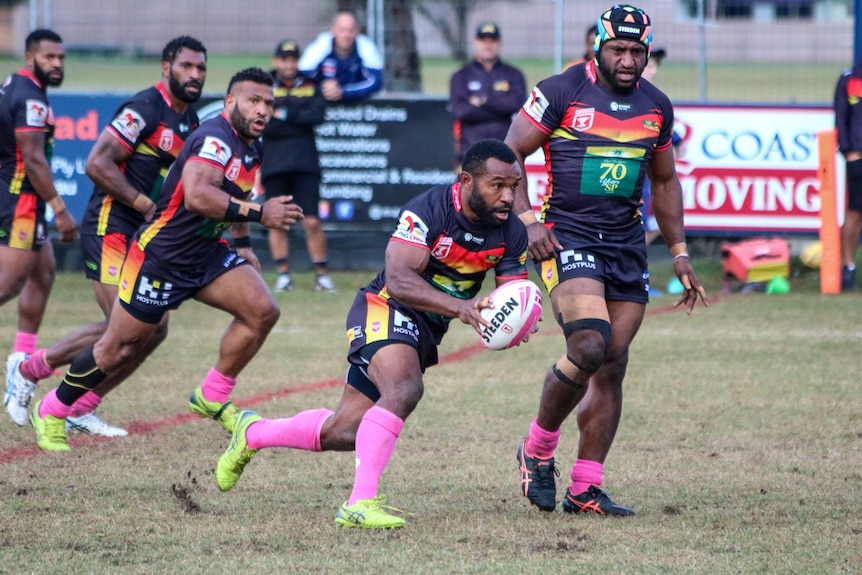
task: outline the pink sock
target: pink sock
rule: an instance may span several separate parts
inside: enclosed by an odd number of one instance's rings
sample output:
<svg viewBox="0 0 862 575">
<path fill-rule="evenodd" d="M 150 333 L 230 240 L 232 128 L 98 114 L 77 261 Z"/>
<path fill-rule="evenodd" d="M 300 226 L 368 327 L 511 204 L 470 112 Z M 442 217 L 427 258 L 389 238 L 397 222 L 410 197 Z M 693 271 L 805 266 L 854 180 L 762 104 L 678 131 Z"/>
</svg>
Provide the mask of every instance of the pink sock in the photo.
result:
<svg viewBox="0 0 862 575">
<path fill-rule="evenodd" d="M 211 368 L 207 374 L 202 386 L 202 395 L 206 401 L 224 403 L 228 400 L 231 393 L 236 384 L 236 379 L 225 376 L 218 372 L 215 368 Z"/>
<path fill-rule="evenodd" d="M 78 417 L 96 410 L 103 399 L 93 392 L 89 391 L 76 401 L 71 407 L 70 416 L 74 417 Z"/>
<path fill-rule="evenodd" d="M 37 348 L 37 343 L 38 335 L 36 334 L 29 333 L 18 331 L 16 334 L 14 343 L 13 352 L 21 352 L 29 355 L 35 352 Z"/>
<path fill-rule="evenodd" d="M 303 411 L 291 418 L 272 420 L 265 419 L 251 424 L 246 431 L 247 444 L 250 449 L 258 449 L 272 447 L 284 447 L 312 451 L 321 451 L 320 440 L 320 432 L 324 422 L 334 413 L 327 409 L 322 408 Z"/>
<path fill-rule="evenodd" d="M 353 490 L 348 500 L 348 505 L 352 505 L 361 499 L 371 499 L 377 496 L 378 481 L 394 451 L 395 444 L 404 424 L 403 420 L 386 409 L 374 405 L 364 415 L 357 431 L 356 442 L 356 463 L 355 480 Z"/>
<path fill-rule="evenodd" d="M 528 456 L 544 459 L 553 457 L 554 453 L 559 441 L 560 433 L 559 429 L 553 432 L 544 430 L 538 425 L 537 420 L 534 419 L 531 424 L 526 443 L 526 451 Z"/>
<path fill-rule="evenodd" d="M 54 370 L 46 363 L 46 349 L 43 348 L 33 353 L 25 361 L 20 364 L 20 370 L 22 375 L 28 380 L 37 384 L 39 380 L 47 378 L 54 374 Z"/>
<path fill-rule="evenodd" d="M 44 418 L 47 415 L 51 415 L 63 419 L 67 418 L 72 408 L 62 403 L 57 397 L 56 393 L 57 389 L 53 388 L 42 401 L 39 407 L 39 416 Z"/>
<path fill-rule="evenodd" d="M 592 485 L 601 486 L 603 479 L 603 464 L 598 462 L 588 460 L 578 459 L 573 466 L 570 476 L 572 482 L 569 489 L 572 494 L 577 495 L 587 490 Z"/>
</svg>

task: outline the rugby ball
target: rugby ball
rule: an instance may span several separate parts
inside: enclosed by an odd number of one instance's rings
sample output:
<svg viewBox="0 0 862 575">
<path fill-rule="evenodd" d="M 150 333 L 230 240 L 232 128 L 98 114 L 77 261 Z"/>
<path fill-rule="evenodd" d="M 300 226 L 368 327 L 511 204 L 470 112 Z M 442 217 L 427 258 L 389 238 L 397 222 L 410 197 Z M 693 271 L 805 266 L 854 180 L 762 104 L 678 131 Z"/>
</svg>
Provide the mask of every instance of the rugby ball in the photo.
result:
<svg viewBox="0 0 862 575">
<path fill-rule="evenodd" d="M 822 246 L 821 242 L 816 242 L 810 244 L 803 249 L 800 255 L 800 259 L 804 266 L 813 269 L 819 269 L 821 264 Z"/>
<path fill-rule="evenodd" d="M 480 313 L 492 325 L 483 329 L 480 335 L 480 340 L 485 347 L 492 350 L 501 350 L 510 348 L 519 344 L 529 335 L 541 316 L 542 312 L 542 295 L 538 286 L 530 280 L 516 280 L 503 284 L 488 295 L 495 307 L 482 309 Z"/>
</svg>

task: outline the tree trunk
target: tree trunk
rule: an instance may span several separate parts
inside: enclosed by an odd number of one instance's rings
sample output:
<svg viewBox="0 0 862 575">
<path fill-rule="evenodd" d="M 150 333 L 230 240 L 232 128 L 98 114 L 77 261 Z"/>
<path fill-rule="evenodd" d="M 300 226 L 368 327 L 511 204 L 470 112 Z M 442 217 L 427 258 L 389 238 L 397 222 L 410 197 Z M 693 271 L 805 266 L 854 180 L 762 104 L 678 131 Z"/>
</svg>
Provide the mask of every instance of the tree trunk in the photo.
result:
<svg viewBox="0 0 862 575">
<path fill-rule="evenodd" d="M 420 63 L 412 14 L 412 0 L 387 0 L 384 12 L 385 62 L 384 83 L 387 91 L 394 92 L 422 92 L 422 87 Z"/>
</svg>

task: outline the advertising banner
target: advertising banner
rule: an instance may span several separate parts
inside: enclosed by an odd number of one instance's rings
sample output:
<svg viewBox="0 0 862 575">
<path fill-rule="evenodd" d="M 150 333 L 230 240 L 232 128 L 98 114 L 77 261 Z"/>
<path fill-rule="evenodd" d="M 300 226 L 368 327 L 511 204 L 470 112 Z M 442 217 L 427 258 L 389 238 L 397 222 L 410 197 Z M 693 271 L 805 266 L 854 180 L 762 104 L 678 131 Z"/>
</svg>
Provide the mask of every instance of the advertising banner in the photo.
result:
<svg viewBox="0 0 862 575">
<path fill-rule="evenodd" d="M 452 120 L 443 100 L 387 100 L 379 99 L 352 105 L 333 105 L 326 110 L 326 122 L 317 127 L 317 141 L 323 171 L 319 214 L 328 229 L 390 229 L 394 226 L 400 206 L 408 199 L 436 184 L 454 182 L 453 163 Z M 125 98 L 121 96 L 98 96 L 53 94 L 50 101 L 57 117 L 55 147 L 52 169 L 57 188 L 79 223 L 94 187 L 85 174 L 86 159 L 99 134 Z M 200 119 L 206 119 L 221 112 L 222 99 L 210 99 L 199 106 Z"/>
<path fill-rule="evenodd" d="M 675 129 L 683 139 L 677 158 L 677 169 L 682 187 L 686 230 L 690 232 L 713 232 L 738 234 L 784 232 L 817 233 L 820 227 L 820 203 L 816 133 L 834 128 L 834 114 L 830 108 L 803 108 L 695 106 L 675 105 Z M 548 192 L 543 153 L 539 152 L 530 156 L 527 167 L 532 205 L 537 211 L 541 208 L 542 196 Z M 842 211 L 844 204 L 843 162 L 838 161 L 838 205 Z"/>
</svg>

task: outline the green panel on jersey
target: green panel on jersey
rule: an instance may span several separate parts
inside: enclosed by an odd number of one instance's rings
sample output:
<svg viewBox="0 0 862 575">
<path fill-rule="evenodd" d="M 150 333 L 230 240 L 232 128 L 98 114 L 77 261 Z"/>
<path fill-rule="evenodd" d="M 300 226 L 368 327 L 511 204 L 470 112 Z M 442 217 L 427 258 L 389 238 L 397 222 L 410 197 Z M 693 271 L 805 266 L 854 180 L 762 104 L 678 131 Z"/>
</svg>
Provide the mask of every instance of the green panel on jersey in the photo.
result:
<svg viewBox="0 0 862 575">
<path fill-rule="evenodd" d="M 618 146 L 588 146 L 583 163 L 583 174 L 581 182 L 581 194 L 587 195 L 623 197 L 632 197 L 640 173 L 641 163 L 644 159 L 645 151 L 641 148 Z"/>
</svg>

